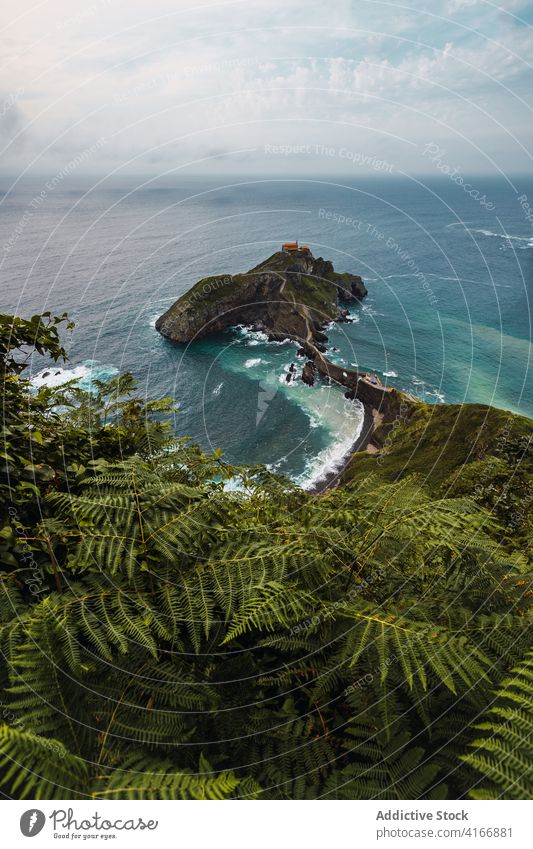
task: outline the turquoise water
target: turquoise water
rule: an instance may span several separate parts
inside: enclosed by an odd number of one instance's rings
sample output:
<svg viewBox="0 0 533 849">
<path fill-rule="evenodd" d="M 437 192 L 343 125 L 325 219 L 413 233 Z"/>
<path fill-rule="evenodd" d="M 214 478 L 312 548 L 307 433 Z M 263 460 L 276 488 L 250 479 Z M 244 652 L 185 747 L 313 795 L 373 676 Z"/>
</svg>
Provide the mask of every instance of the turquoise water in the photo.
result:
<svg viewBox="0 0 533 849">
<path fill-rule="evenodd" d="M 341 184 L 318 178 L 297 181 L 244 179 L 235 184 L 189 178 L 160 183 L 127 181 L 55 188 L 38 207 L 31 203 L 44 185 L 38 181 L 10 188 L 4 179 L 0 224 L 3 287 L 2 310 L 27 315 L 43 310 L 68 311 L 78 324 L 68 341 L 70 368 L 86 386 L 90 378 L 129 368 L 136 374 L 144 396 L 171 395 L 181 403 L 174 427 L 209 448 L 221 446 L 230 461 L 264 462 L 307 485 L 335 465 L 356 436 L 361 423 L 360 405 L 345 402 L 341 388 L 324 384 L 311 388 L 285 380 L 290 363 L 300 364 L 291 343 L 273 345 L 241 328 L 187 347 L 173 345 L 156 334 L 154 320 L 201 276 L 246 270 L 276 250 L 283 240 L 297 238 L 309 244 L 315 254 L 331 259 L 336 269 L 362 274 L 370 293 L 362 304 L 350 307 L 354 323 L 332 326 L 329 332 L 332 360 L 379 373 L 384 381 L 435 403 L 483 402 L 533 416 L 533 385 L 529 366 L 531 327 L 530 298 L 533 263 L 533 227 L 519 198 L 525 194 L 533 206 L 533 180 L 471 178 L 472 185 L 495 207 L 489 211 L 446 178 L 427 182 L 383 177 Z M 62 380 L 71 372 L 54 373 L 45 380 Z"/>
</svg>

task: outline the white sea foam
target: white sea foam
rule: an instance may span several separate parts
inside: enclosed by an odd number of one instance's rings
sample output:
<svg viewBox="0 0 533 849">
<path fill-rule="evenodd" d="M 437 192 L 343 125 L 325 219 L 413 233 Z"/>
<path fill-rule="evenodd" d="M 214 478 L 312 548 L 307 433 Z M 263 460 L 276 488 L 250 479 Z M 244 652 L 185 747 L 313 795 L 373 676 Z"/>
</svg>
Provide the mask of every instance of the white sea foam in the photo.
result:
<svg viewBox="0 0 533 849">
<path fill-rule="evenodd" d="M 268 338 L 267 334 L 261 331 L 253 331 L 244 326 L 239 326 L 235 328 L 238 335 L 245 340 L 248 345 L 254 345 L 263 344 L 268 342 Z"/>
<path fill-rule="evenodd" d="M 93 380 L 105 380 L 118 374 L 118 369 L 113 366 L 100 364 L 92 360 L 87 360 L 82 365 L 69 369 L 60 368 L 56 366 L 52 366 L 42 370 L 31 378 L 32 385 L 37 389 L 46 386 L 50 388 L 58 387 L 74 380 L 78 386 L 87 391 L 91 391 Z"/>
<path fill-rule="evenodd" d="M 430 391 L 426 393 L 429 396 L 437 398 L 440 403 L 444 403 L 445 401 L 445 395 L 437 390 L 433 390 L 435 391 Z"/>
<path fill-rule="evenodd" d="M 445 282 L 464 283 L 468 283 L 477 285 L 490 286 L 494 288 L 511 288 L 510 284 L 505 284 L 500 282 L 476 280 L 470 278 L 466 278 L 458 276 L 448 276 L 426 271 L 424 276 L 429 277 Z M 384 280 L 395 278 L 409 278 L 416 279 L 417 275 L 410 273 L 408 274 L 396 274 L 388 275 L 382 278 Z M 528 246 L 533 246 L 533 242 Z M 380 314 L 371 312 L 370 314 Z"/>
<path fill-rule="evenodd" d="M 432 398 L 436 398 L 439 403 L 445 403 L 445 395 L 438 389 L 426 381 L 421 379 L 416 376 L 411 376 L 412 383 L 416 386 L 419 397 Z"/>
<path fill-rule="evenodd" d="M 331 436 L 332 442 L 316 455 L 313 459 L 309 460 L 304 471 L 295 481 L 305 489 L 310 489 L 331 474 L 339 471 L 347 455 L 361 432 L 364 422 L 364 410 L 362 404 L 357 401 L 346 402 L 339 387 L 313 387 L 324 391 L 330 395 L 328 404 L 324 406 L 322 398 L 322 413 L 321 422 L 329 429 Z"/>
<path fill-rule="evenodd" d="M 83 366 L 79 366 L 73 369 L 63 369 L 56 366 L 52 366 L 43 370 L 32 377 L 31 382 L 34 387 L 38 389 L 46 386 L 50 388 L 54 388 L 73 380 L 79 381 L 86 378 L 90 375 L 90 368 Z"/>
<path fill-rule="evenodd" d="M 290 344 L 299 347 L 295 341 L 289 338 L 276 341 L 269 341 L 268 335 L 262 331 L 254 331 L 242 325 L 235 326 L 236 333 L 242 338 L 243 338 L 248 346 L 256 346 L 260 344 L 265 344 L 281 346 Z"/>
<path fill-rule="evenodd" d="M 461 226 L 462 224 L 464 230 L 469 233 L 482 235 L 491 238 L 498 238 L 507 241 L 518 242 L 525 243 L 522 245 L 518 245 L 518 249 L 527 249 L 533 247 L 533 238 L 530 236 L 519 236 L 511 234 L 498 232 L 481 228 L 468 227 L 460 222 L 454 226 Z M 455 225 L 447 225 L 449 227 Z"/>
<path fill-rule="evenodd" d="M 335 364 L 341 366 L 346 365 L 347 360 L 343 358 L 340 351 L 335 351 L 329 350 L 327 355 L 329 360 Z"/>
<path fill-rule="evenodd" d="M 490 237 L 499 238 L 507 240 L 514 241 L 527 242 L 530 247 L 533 240 L 529 237 L 514 236 L 514 235 L 503 233 L 496 233 L 492 231 L 488 230 L 480 229 L 475 229 L 469 232 L 474 232 Z"/>
<path fill-rule="evenodd" d="M 398 373 L 393 370 L 389 370 L 391 371 L 384 371 L 382 372 L 383 376 L 390 377 L 398 377 Z"/>
<path fill-rule="evenodd" d="M 362 311 L 367 315 L 372 317 L 379 316 L 383 316 L 384 314 L 379 312 L 369 305 L 363 305 L 362 307 Z"/>
<path fill-rule="evenodd" d="M 265 467 L 268 471 L 272 473 L 276 473 L 279 469 L 281 465 L 284 458 L 283 458 L 273 463 L 267 463 L 266 462 Z"/>
<path fill-rule="evenodd" d="M 290 371 L 290 363 L 284 367 L 283 371 L 278 377 L 279 383 L 284 384 L 288 390 L 298 385 L 298 381 L 295 379 L 298 375 L 298 371 L 294 372 Z M 287 380 L 287 376 L 290 376 L 290 380 Z"/>
<path fill-rule="evenodd" d="M 429 272 L 427 272 L 426 276 L 438 279 L 442 281 L 460 283 L 468 283 L 483 286 L 488 286 L 492 288 L 512 288 L 511 284 L 506 284 L 499 281 L 492 280 L 490 281 L 475 280 L 470 278 L 444 276 Z"/>
<path fill-rule="evenodd" d="M 251 358 L 247 360 L 246 360 L 244 364 L 244 367 L 248 369 L 253 367 L 262 363 L 264 361 L 260 358 Z"/>
<path fill-rule="evenodd" d="M 223 487 L 224 492 L 244 492 L 244 486 L 241 478 L 236 476 L 224 480 Z"/>
<path fill-rule="evenodd" d="M 292 345 L 298 347 L 299 347 L 299 344 L 293 340 L 287 337 L 285 339 L 277 341 L 270 341 L 269 344 L 280 346 L 285 345 Z"/>
<path fill-rule="evenodd" d="M 224 382 L 220 382 L 214 389 L 213 388 L 212 395 L 217 396 L 219 395 L 224 384 Z"/>
</svg>

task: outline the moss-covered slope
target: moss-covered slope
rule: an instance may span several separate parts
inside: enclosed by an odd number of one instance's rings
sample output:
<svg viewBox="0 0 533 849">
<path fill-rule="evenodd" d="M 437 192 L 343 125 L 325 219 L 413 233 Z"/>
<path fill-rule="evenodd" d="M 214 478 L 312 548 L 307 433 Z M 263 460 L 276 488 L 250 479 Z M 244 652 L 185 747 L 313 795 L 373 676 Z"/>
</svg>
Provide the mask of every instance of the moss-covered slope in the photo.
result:
<svg viewBox="0 0 533 849">
<path fill-rule="evenodd" d="M 479 404 L 453 405 L 432 405 L 420 404 L 405 406 L 405 415 L 400 411 L 396 419 L 377 428 L 373 435 L 373 442 L 379 450 L 372 454 L 365 452 L 356 453 L 344 471 L 342 484 L 352 488 L 371 476 L 381 483 L 395 482 L 411 474 L 418 475 L 421 484 L 437 497 L 470 496 L 492 510 L 510 533 L 525 537 L 531 530 L 533 510 L 533 421 L 510 412 Z"/>
</svg>

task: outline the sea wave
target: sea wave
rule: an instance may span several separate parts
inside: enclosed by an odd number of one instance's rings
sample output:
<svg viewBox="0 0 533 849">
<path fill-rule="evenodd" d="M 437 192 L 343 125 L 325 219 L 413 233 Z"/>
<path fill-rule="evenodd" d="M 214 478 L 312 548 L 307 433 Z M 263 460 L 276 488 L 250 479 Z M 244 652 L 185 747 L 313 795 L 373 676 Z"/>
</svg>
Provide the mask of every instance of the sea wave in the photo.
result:
<svg viewBox="0 0 533 849">
<path fill-rule="evenodd" d="M 510 241 L 526 242 L 527 243 L 526 247 L 533 247 L 533 238 L 531 237 L 516 236 L 514 235 L 503 233 L 499 233 L 488 230 L 482 229 L 473 229 L 468 232 L 473 232 L 490 237 L 498 238 Z"/>
<path fill-rule="evenodd" d="M 384 316 L 384 313 L 379 312 L 373 307 L 369 305 L 362 305 L 361 309 L 364 314 L 373 317 L 380 316 Z"/>
<path fill-rule="evenodd" d="M 467 283 L 478 285 L 489 286 L 495 288 L 512 288 L 509 284 L 505 284 L 500 282 L 477 280 L 460 276 L 455 276 L 443 275 L 432 272 L 424 272 L 424 276 L 433 278 L 444 282 Z M 417 279 L 417 275 L 413 273 L 409 273 L 407 274 L 395 274 L 387 275 L 377 279 L 385 280 L 405 278 Z M 533 246 L 533 242 L 530 246 Z"/>
<path fill-rule="evenodd" d="M 432 391 L 430 391 L 426 393 L 427 396 L 434 397 L 441 403 L 445 404 L 445 395 L 442 393 L 436 390 Z"/>
<path fill-rule="evenodd" d="M 436 398 L 438 403 L 445 403 L 445 396 L 440 389 L 433 386 L 427 381 L 414 375 L 411 378 L 412 385 L 415 387 L 415 394 L 424 400 L 428 400 L 432 398 Z"/>
<path fill-rule="evenodd" d="M 520 249 L 528 249 L 533 247 L 533 237 L 529 236 L 520 236 L 507 233 L 496 232 L 487 229 L 476 227 L 470 227 L 466 226 L 467 222 L 457 222 L 451 225 L 447 225 L 448 229 L 454 226 L 462 227 L 463 230 L 471 234 L 477 234 L 492 238 L 496 238 L 508 241 L 526 243 L 517 247 Z"/>
<path fill-rule="evenodd" d="M 268 335 L 262 331 L 255 331 L 243 325 L 239 325 L 234 328 L 236 333 L 239 337 L 243 338 L 248 346 L 255 346 L 262 344 L 276 345 L 278 346 L 290 344 L 298 347 L 298 344 L 294 340 L 287 338 L 277 341 L 269 341 Z"/>
<path fill-rule="evenodd" d="M 264 344 L 268 342 L 268 338 L 267 334 L 261 331 L 253 331 L 250 329 L 243 325 L 239 325 L 234 328 L 236 335 L 244 339 L 247 345 L 251 346 L 255 346 L 260 344 Z"/>
<path fill-rule="evenodd" d="M 302 474 L 293 478 L 295 482 L 304 489 L 312 489 L 331 474 L 338 472 L 341 468 L 354 443 L 360 435 L 364 422 L 364 407 L 359 401 L 350 401 L 349 404 L 342 404 L 342 408 L 334 401 L 335 414 L 323 419 L 329 425 L 332 441 L 313 458 L 308 461 Z M 342 410 L 339 421 L 339 409 Z"/>
<path fill-rule="evenodd" d="M 93 387 L 93 381 L 98 380 L 105 380 L 117 375 L 119 370 L 115 366 L 104 364 L 100 364 L 96 361 L 92 360 L 87 360 L 82 364 L 71 369 L 60 368 L 56 366 L 52 366 L 44 369 L 39 372 L 32 377 L 30 382 L 34 388 L 39 389 L 43 387 L 55 388 L 65 384 L 71 381 L 75 381 L 77 386 L 87 391 L 92 391 Z"/>
</svg>

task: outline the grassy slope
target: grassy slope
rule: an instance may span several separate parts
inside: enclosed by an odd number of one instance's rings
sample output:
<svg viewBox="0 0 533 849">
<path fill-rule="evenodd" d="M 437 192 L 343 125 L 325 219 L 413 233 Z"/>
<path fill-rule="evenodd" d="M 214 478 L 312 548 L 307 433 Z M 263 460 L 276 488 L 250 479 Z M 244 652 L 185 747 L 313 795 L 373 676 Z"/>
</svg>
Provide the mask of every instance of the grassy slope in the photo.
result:
<svg viewBox="0 0 533 849">
<path fill-rule="evenodd" d="M 303 276 L 300 283 L 288 277 L 284 291 L 285 296 L 292 304 L 292 295 L 297 304 L 303 304 L 317 311 L 320 315 L 333 318 L 338 314 L 335 301 L 336 291 L 330 283 L 310 277 Z M 214 302 L 223 297 L 236 294 L 240 288 L 250 282 L 252 274 L 239 274 L 231 276 L 219 275 L 202 279 L 183 297 L 187 302 L 196 303 L 203 301 Z"/>
<path fill-rule="evenodd" d="M 336 301 L 336 289 L 327 281 L 308 276 L 302 275 L 301 279 L 297 282 L 289 278 L 285 286 L 285 293 L 298 304 L 303 304 L 315 311 L 321 319 L 335 318 L 338 312 Z"/>
<path fill-rule="evenodd" d="M 378 429 L 375 438 L 383 447 L 379 454 L 371 455 L 365 452 L 356 453 L 343 474 L 342 483 L 348 486 L 355 486 L 364 479 L 373 476 L 377 483 L 396 481 L 409 474 L 418 474 L 420 483 L 436 497 L 470 496 L 490 510 L 502 527 L 506 544 L 525 553 L 530 545 L 533 528 L 533 421 L 516 414 L 479 404 L 455 405 L 428 405 L 420 403 L 409 417 Z"/>
<path fill-rule="evenodd" d="M 383 446 L 381 455 L 356 454 L 344 473 L 343 483 L 356 482 L 373 473 L 386 483 L 397 480 L 406 474 L 419 473 L 431 490 L 437 490 L 453 473 L 467 464 L 481 461 L 489 456 L 501 457 L 511 467 L 515 458 L 523 469 L 532 472 L 531 452 L 523 454 L 522 444 L 530 445 L 533 437 L 533 421 L 509 412 L 478 404 L 456 405 L 428 405 L 420 403 L 409 418 L 378 429 L 375 436 Z"/>
<path fill-rule="evenodd" d="M 203 278 L 199 281 L 186 293 L 177 302 L 198 304 L 203 301 L 214 302 L 223 297 L 236 292 L 241 285 L 248 281 L 246 275 L 238 275 L 220 274 Z"/>
<path fill-rule="evenodd" d="M 222 297 L 237 293 L 238 289 L 249 282 L 253 275 L 262 271 L 276 271 L 282 274 L 290 270 L 295 261 L 293 255 L 276 253 L 246 273 L 233 275 L 220 274 L 204 278 L 197 282 L 182 298 L 184 302 L 197 303 L 203 300 L 212 302 Z M 304 275 L 298 281 L 289 275 L 285 287 L 285 295 L 291 301 L 308 306 L 324 318 L 334 318 L 337 314 L 336 300 L 337 296 L 337 288 L 334 284 L 346 285 L 347 275 L 332 272 L 326 280 Z"/>
</svg>

